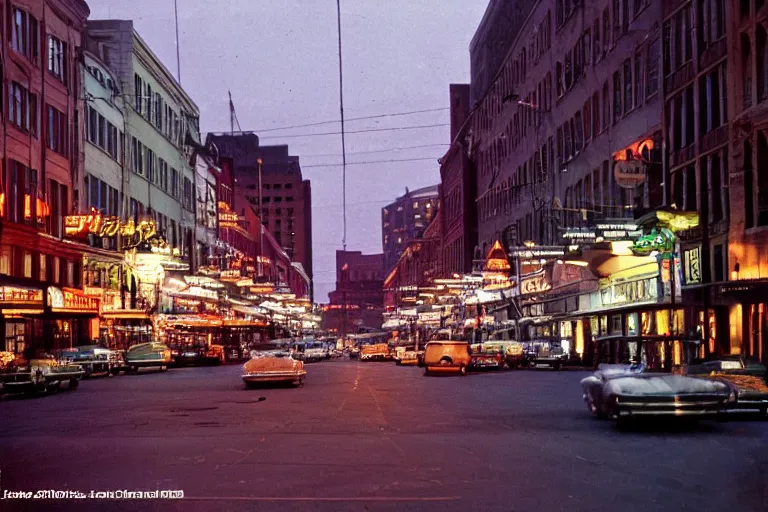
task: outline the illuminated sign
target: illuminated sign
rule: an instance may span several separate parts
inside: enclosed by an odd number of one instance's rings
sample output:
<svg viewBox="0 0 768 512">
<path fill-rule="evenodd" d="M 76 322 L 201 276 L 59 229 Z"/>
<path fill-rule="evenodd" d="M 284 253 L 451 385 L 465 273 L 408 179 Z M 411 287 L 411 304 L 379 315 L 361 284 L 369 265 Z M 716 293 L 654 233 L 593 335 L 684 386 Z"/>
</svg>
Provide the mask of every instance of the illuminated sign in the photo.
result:
<svg viewBox="0 0 768 512">
<path fill-rule="evenodd" d="M 37 305 L 42 305 L 43 301 L 43 289 L 37 289 L 27 288 L 8 286 L 2 286 L 0 289 L 0 303 L 24 304 Z"/>
<path fill-rule="evenodd" d="M 525 247 L 511 249 L 510 253 L 510 257 L 514 257 L 526 259 L 529 259 L 545 257 L 554 257 L 563 256 L 565 253 L 565 248 L 556 246 L 552 247 L 533 247 L 529 248 Z"/>
<path fill-rule="evenodd" d="M 534 294 L 544 292 L 551 289 L 551 283 L 547 280 L 545 275 L 542 274 L 524 278 L 521 282 L 521 294 Z"/>
<path fill-rule="evenodd" d="M 620 161 L 615 164 L 614 171 L 616 182 L 621 188 L 629 189 L 633 189 L 646 181 L 646 166 L 642 161 L 634 160 L 624 161 Z"/>
<path fill-rule="evenodd" d="M 225 270 L 221 271 L 220 276 L 219 275 L 220 280 L 237 281 L 242 277 L 240 269 L 232 269 L 230 270 Z"/>
<path fill-rule="evenodd" d="M 274 287 L 272 286 L 253 286 L 248 290 L 253 294 L 270 294 L 274 292 Z"/>
<path fill-rule="evenodd" d="M 124 240 L 123 249 L 130 249 L 135 248 L 142 244 L 147 244 L 157 248 L 166 248 L 167 242 L 158 234 L 154 220 L 148 219 L 135 223 L 132 218 L 126 222 L 122 222 L 116 217 L 105 217 L 93 207 L 90 214 L 75 215 L 65 216 L 64 221 L 65 236 L 69 238 L 85 238 L 89 235 L 108 238 L 120 234 Z M 161 253 L 179 255 L 173 253 L 178 251 L 169 249 L 165 251 L 152 251 Z"/>
<path fill-rule="evenodd" d="M 574 229 L 567 229 L 562 236 L 563 239 L 574 241 L 595 241 L 597 235 L 595 231 L 588 230 Z"/>
<path fill-rule="evenodd" d="M 497 239 L 487 254 L 484 269 L 485 271 L 502 272 L 509 272 L 511 268 L 505 251 L 499 241 Z"/>
<path fill-rule="evenodd" d="M 99 306 L 99 299 L 94 297 L 89 296 L 80 290 L 70 289 L 66 288 L 62 290 L 55 287 L 48 287 L 48 306 L 53 310 L 60 310 L 90 312 L 98 312 Z"/>
<path fill-rule="evenodd" d="M 653 277 L 630 282 L 616 283 L 603 288 L 600 291 L 601 300 L 603 306 L 610 306 L 636 302 L 642 302 L 656 299 L 658 295 L 657 281 L 656 277 Z"/>
<path fill-rule="evenodd" d="M 611 223 L 600 223 L 596 224 L 596 235 L 604 241 L 618 241 L 631 239 L 635 239 L 642 236 L 642 232 L 634 222 L 628 222 L 624 223 L 620 222 L 615 222 Z"/>
<path fill-rule="evenodd" d="M 700 260 L 701 256 L 701 246 L 691 249 L 685 250 L 683 254 L 684 264 L 684 275 L 686 284 L 694 284 L 701 283 L 701 264 Z"/>
<path fill-rule="evenodd" d="M 641 237 L 632 245 L 631 250 L 637 255 L 645 256 L 655 251 L 660 253 L 671 252 L 674 248 L 674 242 L 675 238 L 673 233 L 669 230 L 665 228 L 658 229 L 653 228 L 650 234 Z"/>
</svg>

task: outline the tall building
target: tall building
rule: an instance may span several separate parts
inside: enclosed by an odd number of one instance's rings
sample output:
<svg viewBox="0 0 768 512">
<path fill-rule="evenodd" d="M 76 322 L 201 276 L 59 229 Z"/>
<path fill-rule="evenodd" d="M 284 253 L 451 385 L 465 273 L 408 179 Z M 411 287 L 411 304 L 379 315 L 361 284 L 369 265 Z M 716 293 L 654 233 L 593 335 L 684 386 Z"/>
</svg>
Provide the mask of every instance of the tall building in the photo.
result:
<svg viewBox="0 0 768 512">
<path fill-rule="evenodd" d="M 473 162 L 469 159 L 466 138 L 470 108 L 469 101 L 470 92 L 468 84 L 451 84 L 450 89 L 451 129 L 450 148 L 440 160 L 441 183 L 440 191 L 443 264 L 442 271 L 447 275 L 467 273 L 471 272 L 475 249 L 477 245 L 476 186 Z"/>
<path fill-rule="evenodd" d="M 124 167 L 120 210 L 124 216 L 132 219 L 152 218 L 172 248 L 176 249 L 186 265 L 194 270 L 200 264 L 197 260 L 195 190 L 196 178 L 194 150 L 200 146 L 199 123 L 199 110 L 187 93 L 134 29 L 133 21 L 115 20 L 90 20 L 86 28 L 86 49 L 110 68 L 118 81 L 118 86 L 125 101 L 123 127 L 113 127 L 125 137 Z M 86 119 L 87 128 L 95 137 L 100 137 L 102 118 L 99 113 L 91 108 Z"/>
<path fill-rule="evenodd" d="M 381 329 L 384 299 L 383 283 L 384 279 L 383 254 L 363 254 L 359 251 L 340 251 L 336 250 L 336 289 L 329 293 L 330 304 L 325 307 L 323 318 L 324 328 L 333 332 L 346 333 L 356 332 L 360 329 Z"/>
<path fill-rule="evenodd" d="M 729 144 L 715 154 L 720 156 L 721 177 L 728 186 L 717 189 L 714 185 L 710 189 L 723 200 L 730 200 L 730 215 L 727 228 L 728 248 L 726 261 L 718 261 L 717 254 L 713 254 L 712 262 L 720 277 L 730 282 L 713 286 L 729 299 L 730 348 L 750 356 L 759 357 L 764 363 L 768 360 L 768 260 L 765 256 L 768 250 L 768 148 L 768 8 L 762 0 L 722 0 L 709 2 L 718 22 L 703 34 L 710 52 L 716 52 L 717 58 L 727 53 L 727 85 L 720 82 L 719 94 L 728 96 L 727 110 L 721 110 L 720 127 L 714 133 L 724 131 L 729 137 Z M 719 147 L 722 135 L 711 135 L 716 138 Z M 713 104 L 709 108 L 716 112 Z"/>
<path fill-rule="evenodd" d="M 4 337 L 0 350 L 21 353 L 28 349 L 52 350 L 92 338 L 95 319 L 98 314 L 98 301 L 83 295 L 83 259 L 88 246 L 64 242 L 63 218 L 75 210 L 83 195 L 79 185 L 83 177 L 83 134 L 79 120 L 83 118 L 82 86 L 78 63 L 81 34 L 90 9 L 83 0 L 39 0 L 20 3 L 8 2 L 2 13 L 3 22 L 0 28 L 3 62 L 3 91 L 7 91 L 0 139 L 3 155 L 0 197 L 0 309 L 14 314 L 0 315 L 0 330 Z"/>
<path fill-rule="evenodd" d="M 434 185 L 412 191 L 406 190 L 404 195 L 399 197 L 392 203 L 382 209 L 382 238 L 385 270 L 389 272 L 395 264 L 410 240 L 419 237 L 435 216 L 439 205 L 439 185 Z"/>
<path fill-rule="evenodd" d="M 234 169 L 234 203 L 237 211 L 252 207 L 258 208 L 260 195 L 263 209 L 260 215 L 264 224 L 292 260 L 301 264 L 307 275 L 312 279 L 312 225 L 310 180 L 303 180 L 298 156 L 290 156 L 287 145 L 273 146 L 260 146 L 258 136 L 253 133 L 212 133 L 207 135 L 207 143 L 213 143 L 221 156 L 232 160 Z M 261 167 L 261 191 L 258 181 Z"/>
<path fill-rule="evenodd" d="M 469 139 L 471 157 L 477 164 L 479 243 L 487 246 L 497 239 L 503 239 L 505 247 L 531 240 L 541 244 L 561 241 L 561 228 L 582 223 L 582 209 L 608 217 L 626 217 L 635 205 L 647 208 L 664 204 L 663 177 L 660 153 L 662 131 L 660 89 L 660 8 L 651 1 L 625 2 L 602 1 L 586 3 L 537 2 L 521 29 L 486 94 L 475 107 Z M 645 182 L 633 190 L 620 186 L 613 171 L 617 162 L 630 158 L 650 161 Z"/>
</svg>

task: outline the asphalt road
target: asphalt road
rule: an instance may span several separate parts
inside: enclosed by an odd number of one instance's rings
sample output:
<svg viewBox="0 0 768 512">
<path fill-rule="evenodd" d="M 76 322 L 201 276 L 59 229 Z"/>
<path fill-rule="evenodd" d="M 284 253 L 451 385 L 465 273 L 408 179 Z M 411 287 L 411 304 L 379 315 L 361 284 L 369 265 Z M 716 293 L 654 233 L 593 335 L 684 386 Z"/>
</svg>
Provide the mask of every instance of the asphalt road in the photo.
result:
<svg viewBox="0 0 768 512">
<path fill-rule="evenodd" d="M 183 369 L 86 381 L 75 391 L 34 399 L 4 399 L 0 404 L 0 491 L 74 490 L 91 491 L 181 489 L 186 497 L 180 501 L 47 501 L 0 501 L 0 510 L 259 510 L 372 511 L 376 510 L 631 511 L 768 511 L 768 422 L 738 421 L 725 423 L 705 422 L 693 427 L 668 426 L 621 432 L 611 422 L 592 419 L 581 401 L 578 383 L 584 372 L 522 371 L 454 377 L 424 377 L 422 369 L 397 367 L 392 363 L 336 361 L 309 365 L 305 387 L 244 390 L 238 366 Z"/>
</svg>

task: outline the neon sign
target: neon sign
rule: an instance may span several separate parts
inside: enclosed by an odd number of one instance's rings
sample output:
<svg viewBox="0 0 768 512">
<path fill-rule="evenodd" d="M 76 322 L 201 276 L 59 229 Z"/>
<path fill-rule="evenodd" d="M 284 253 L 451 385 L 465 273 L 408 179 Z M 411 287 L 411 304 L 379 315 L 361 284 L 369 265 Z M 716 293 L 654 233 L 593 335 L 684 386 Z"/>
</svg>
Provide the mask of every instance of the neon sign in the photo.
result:
<svg viewBox="0 0 768 512">
<path fill-rule="evenodd" d="M 653 228 L 650 234 L 641 237 L 631 246 L 631 250 L 637 255 L 645 256 L 650 254 L 655 251 L 662 253 L 673 251 L 675 238 L 673 233 L 669 229 L 663 228 Z"/>
</svg>

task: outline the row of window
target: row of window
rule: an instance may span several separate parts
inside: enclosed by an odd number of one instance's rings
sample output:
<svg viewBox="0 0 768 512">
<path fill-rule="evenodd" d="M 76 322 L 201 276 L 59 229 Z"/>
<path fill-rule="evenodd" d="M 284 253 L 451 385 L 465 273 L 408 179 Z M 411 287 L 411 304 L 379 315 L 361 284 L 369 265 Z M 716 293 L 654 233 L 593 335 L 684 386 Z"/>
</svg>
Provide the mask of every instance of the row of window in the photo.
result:
<svg viewBox="0 0 768 512">
<path fill-rule="evenodd" d="M 8 15 L 10 28 L 8 38 L 12 49 L 28 58 L 32 63 L 37 64 L 39 56 L 39 44 L 40 40 L 39 21 L 32 15 L 26 11 L 8 3 Z M 47 46 L 48 72 L 66 84 L 68 77 L 68 47 L 66 43 L 49 33 L 47 37 Z"/>
<path fill-rule="evenodd" d="M 123 142 L 123 132 L 110 122 L 92 106 L 86 105 L 86 136 L 88 141 L 102 149 L 110 155 L 112 159 L 121 164 L 123 160 L 122 150 Z"/>
<path fill-rule="evenodd" d="M 134 92 L 135 96 L 134 101 L 134 106 L 135 110 L 151 123 L 175 145 L 183 145 L 183 141 L 184 131 L 182 125 L 182 120 L 177 112 L 167 103 L 159 92 L 153 92 L 151 85 L 147 82 L 137 73 L 134 76 L 135 85 Z"/>
<path fill-rule="evenodd" d="M 0 216 L 9 222 L 28 224 L 57 237 L 62 235 L 62 219 L 68 210 L 69 200 L 69 187 L 49 178 L 46 183 L 40 183 L 40 173 L 35 169 L 30 168 L 10 158 L 0 173 L 2 180 L 2 189 L 5 193 L 4 199 L 0 199 Z"/>
<path fill-rule="evenodd" d="M 141 142 L 135 137 L 131 137 L 131 163 L 133 172 L 148 179 L 174 198 L 180 198 L 183 206 L 187 209 L 192 210 L 193 200 L 192 180 L 185 176 L 182 178 L 178 170 L 169 166 L 168 162 L 158 157 L 156 153 Z"/>
<path fill-rule="evenodd" d="M 4 245 L 0 247 L 0 274 L 11 276 L 28 278 L 69 287 L 79 287 L 81 278 L 81 263 L 63 258 Z"/>
</svg>

